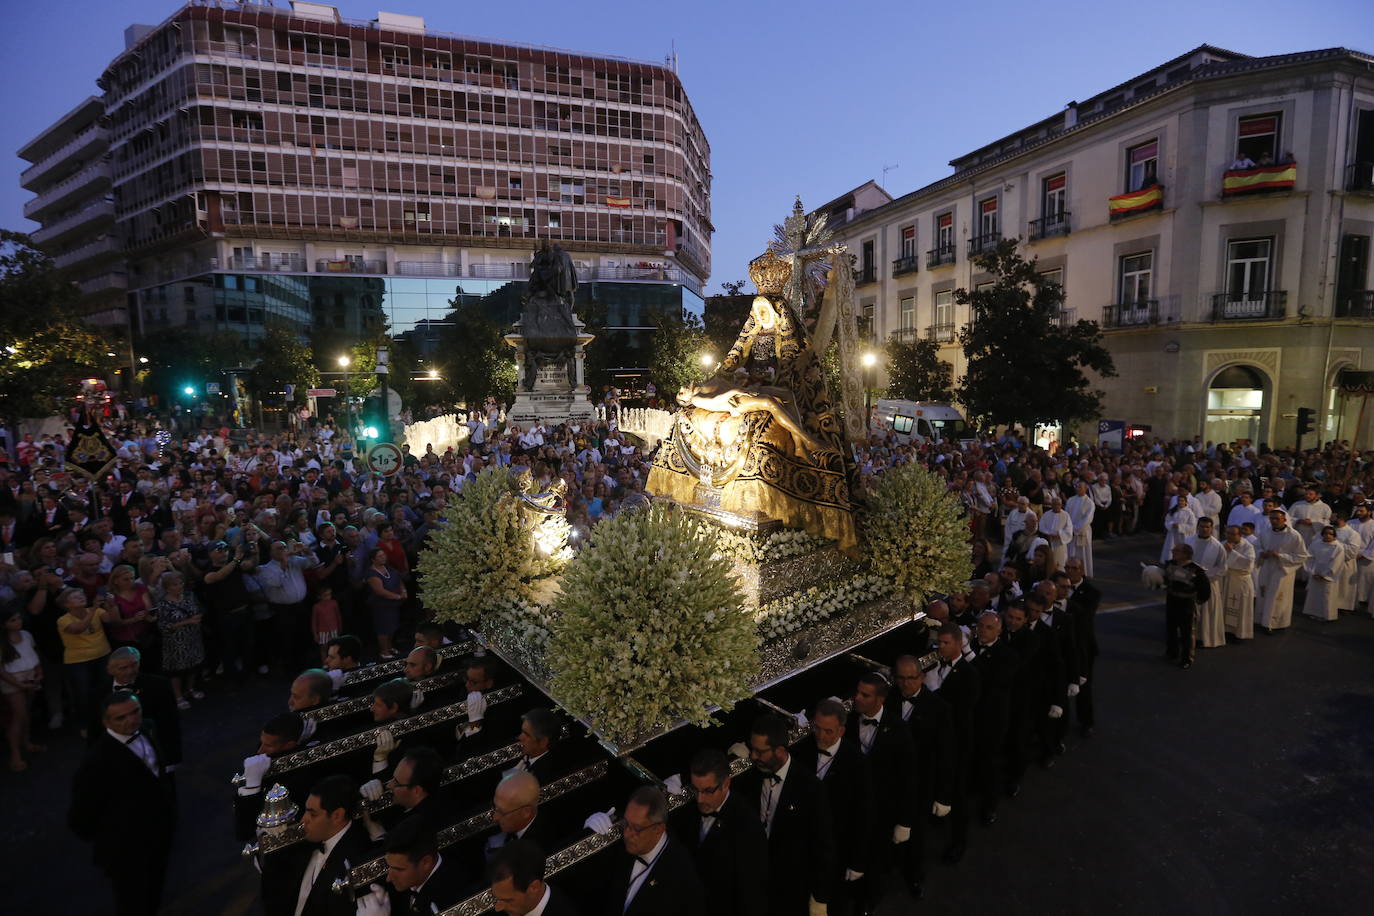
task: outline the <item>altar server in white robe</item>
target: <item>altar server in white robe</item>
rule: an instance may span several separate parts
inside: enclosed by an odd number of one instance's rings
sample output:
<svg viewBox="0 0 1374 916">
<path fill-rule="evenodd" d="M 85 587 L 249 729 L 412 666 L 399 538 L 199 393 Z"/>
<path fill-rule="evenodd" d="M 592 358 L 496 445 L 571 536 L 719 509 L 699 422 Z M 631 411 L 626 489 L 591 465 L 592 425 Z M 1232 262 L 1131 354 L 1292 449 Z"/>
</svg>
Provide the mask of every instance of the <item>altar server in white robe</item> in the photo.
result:
<svg viewBox="0 0 1374 916">
<path fill-rule="evenodd" d="M 1004 525 L 1004 534 L 1003 555 L 1005 556 L 1009 550 L 1015 534 L 1024 529 L 1026 516 L 1031 513 L 1028 497 L 1020 496 L 1017 500 L 1016 507 L 1008 512 Z"/>
<path fill-rule="evenodd" d="M 1198 484 L 1199 488 L 1198 492 L 1192 500 L 1195 514 L 1200 518 L 1212 518 L 1214 530 L 1220 523 L 1220 515 L 1222 507 L 1222 500 L 1220 494 L 1213 488 L 1220 481 L 1210 482 L 1204 479 L 1200 479 Z"/>
<path fill-rule="evenodd" d="M 1186 492 L 1180 491 L 1177 496 L 1177 502 L 1165 516 L 1166 536 L 1161 553 L 1161 565 L 1167 563 L 1172 557 L 1173 546 L 1183 544 L 1196 533 L 1196 517 Z"/>
<path fill-rule="evenodd" d="M 1243 640 L 1253 638 L 1255 596 L 1254 575 L 1256 553 L 1253 545 L 1242 536 L 1239 526 L 1228 526 L 1223 547 L 1225 554 L 1225 572 L 1220 581 L 1220 594 L 1214 593 L 1211 601 L 1222 609 L 1226 633 Z"/>
<path fill-rule="evenodd" d="M 1330 524 L 1331 507 L 1321 500 L 1317 488 L 1309 486 L 1305 491 L 1305 500 L 1296 502 L 1289 508 L 1288 513 L 1292 521 L 1292 526 L 1302 535 L 1309 546 L 1318 539 L 1323 528 Z"/>
<path fill-rule="evenodd" d="M 1357 559 L 1364 545 L 1360 534 L 1346 522 L 1344 515 L 1338 512 L 1332 512 L 1332 526 L 1336 532 L 1337 542 L 1345 548 L 1344 566 L 1339 580 L 1336 601 L 1338 610 L 1352 611 L 1356 608 L 1358 567 Z"/>
<path fill-rule="evenodd" d="M 1354 506 L 1352 522 L 1348 525 L 1360 535 L 1361 545 L 1356 558 L 1356 593 L 1355 600 L 1357 605 L 1367 603 L 1374 594 L 1374 545 L 1374 518 L 1369 504 L 1364 503 Z"/>
<path fill-rule="evenodd" d="M 1062 500 L 1056 497 L 1049 502 L 1050 508 L 1045 511 L 1039 520 L 1039 534 L 1048 542 L 1054 558 L 1056 569 L 1063 569 L 1068 559 L 1068 546 L 1073 537 L 1073 524 L 1069 515 L 1064 509 Z"/>
<path fill-rule="evenodd" d="M 1219 591 L 1219 580 L 1223 577 L 1226 567 L 1226 552 L 1222 544 L 1213 534 L 1212 518 L 1204 516 L 1198 520 L 1195 535 L 1187 541 L 1193 551 L 1193 562 L 1205 571 L 1211 587 L 1211 599 L 1198 605 L 1196 624 L 1198 644 L 1206 649 L 1225 645 L 1225 625 Z"/>
<path fill-rule="evenodd" d="M 1270 631 L 1286 628 L 1291 624 L 1296 574 L 1310 556 L 1301 534 L 1288 525 L 1287 512 L 1281 508 L 1274 508 L 1270 514 L 1270 525 L 1257 531 L 1259 546 L 1259 560 L 1258 591 L 1255 615 L 1256 625 Z"/>
<path fill-rule="evenodd" d="M 1089 492 L 1089 485 L 1081 480 L 1077 485 L 1077 493 L 1067 501 L 1065 509 L 1070 518 L 1072 529 L 1072 537 L 1067 547 L 1067 555 L 1069 559 L 1079 559 L 1083 562 L 1084 575 L 1090 578 L 1093 574 L 1093 532 L 1092 525 L 1096 511 L 1095 502 Z"/>
<path fill-rule="evenodd" d="M 1262 506 L 1256 504 L 1252 494 L 1247 490 L 1242 490 L 1238 496 L 1238 500 L 1231 508 L 1227 517 L 1227 526 L 1239 526 L 1251 521 L 1257 529 L 1261 524 L 1264 517 L 1264 512 Z"/>
<path fill-rule="evenodd" d="M 1340 580 L 1345 564 L 1345 547 L 1338 540 L 1334 526 L 1326 526 L 1309 548 L 1309 557 L 1304 565 L 1309 577 L 1307 585 L 1303 613 L 1307 616 L 1322 620 L 1333 621 L 1338 618 L 1337 598 Z"/>
</svg>

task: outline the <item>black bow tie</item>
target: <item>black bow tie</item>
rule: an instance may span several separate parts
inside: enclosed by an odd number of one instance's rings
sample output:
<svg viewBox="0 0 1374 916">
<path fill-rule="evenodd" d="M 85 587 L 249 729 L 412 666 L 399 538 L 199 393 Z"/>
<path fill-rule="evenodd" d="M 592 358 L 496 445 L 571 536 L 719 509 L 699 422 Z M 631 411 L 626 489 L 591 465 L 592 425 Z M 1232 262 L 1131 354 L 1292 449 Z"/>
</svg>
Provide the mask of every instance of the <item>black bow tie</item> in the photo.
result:
<svg viewBox="0 0 1374 916">
<path fill-rule="evenodd" d="M 904 697 L 901 702 L 906 705 L 914 706 L 915 700 L 914 696 L 910 697 Z"/>
<path fill-rule="evenodd" d="M 832 757 L 832 752 L 828 750 L 822 749 L 818 749 L 818 755 L 825 757 Z"/>
<path fill-rule="evenodd" d="M 953 666 L 953 662 L 947 659 L 941 659 L 939 666 L 942 669 L 949 668 Z"/>
<path fill-rule="evenodd" d="M 318 852 L 325 855 L 326 849 L 325 842 L 315 842 L 313 843 L 307 842 L 306 846 L 314 852 Z"/>
<path fill-rule="evenodd" d="M 780 783 L 782 779 L 779 774 L 775 773 L 764 774 L 764 779 L 771 783 Z"/>
<path fill-rule="evenodd" d="M 701 812 L 701 817 L 704 819 L 716 819 L 720 811 L 716 810 L 715 811 L 705 812 Z"/>
<path fill-rule="evenodd" d="M 124 740 L 125 745 L 130 745 L 139 738 L 142 734 L 141 730 L 135 732 Z"/>
<path fill-rule="evenodd" d="M 879 720 L 875 718 L 861 718 L 861 726 L 873 726 L 875 727 L 879 725 Z"/>
<path fill-rule="evenodd" d="M 637 863 L 648 869 L 649 863 L 645 858 L 641 857 L 637 857 L 633 860 Z"/>
</svg>

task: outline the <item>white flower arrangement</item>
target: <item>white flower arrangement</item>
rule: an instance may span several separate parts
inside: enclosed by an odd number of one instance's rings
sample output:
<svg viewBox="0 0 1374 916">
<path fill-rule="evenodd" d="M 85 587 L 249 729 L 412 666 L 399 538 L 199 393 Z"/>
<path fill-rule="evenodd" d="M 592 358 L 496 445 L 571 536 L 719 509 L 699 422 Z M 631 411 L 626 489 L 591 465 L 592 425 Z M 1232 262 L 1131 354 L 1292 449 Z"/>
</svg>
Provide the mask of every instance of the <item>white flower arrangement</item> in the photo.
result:
<svg viewBox="0 0 1374 916">
<path fill-rule="evenodd" d="M 872 573 L 882 578 L 912 601 L 921 602 L 929 594 L 953 592 L 968 579 L 972 568 L 968 525 L 960 516 L 961 508 L 958 498 L 947 490 L 945 481 L 917 464 L 910 463 L 887 470 L 876 478 L 874 490 L 867 497 L 861 519 L 861 538 Z"/>
<path fill-rule="evenodd" d="M 528 473 L 514 475 L 502 467 L 489 467 L 464 486 L 458 498 L 448 505 L 446 523 L 437 529 L 420 555 L 417 570 L 422 578 L 426 605 L 434 610 L 436 619 L 472 625 L 489 611 L 497 611 L 516 601 L 536 602 L 546 588 L 549 578 L 558 574 L 573 556 L 568 544 L 569 525 L 563 516 L 539 513 L 521 500 L 535 488 Z"/>
<path fill-rule="evenodd" d="M 758 636 L 727 558 L 720 555 L 715 530 L 676 507 L 657 503 L 647 510 L 622 513 L 596 526 L 591 539 L 564 572 L 548 653 L 552 694 L 574 715 L 586 717 L 601 736 L 624 746 L 680 720 L 707 725 L 714 707 L 726 709 L 748 695 L 758 668 Z"/>
<path fill-rule="evenodd" d="M 719 533 L 720 549 L 724 555 L 747 564 L 756 565 L 807 554 L 835 542 L 799 529 L 784 529 L 765 536 L 737 533 L 722 529 Z"/>
<path fill-rule="evenodd" d="M 870 574 L 861 574 L 833 584 L 820 585 L 782 597 L 759 608 L 755 615 L 755 622 L 764 641 L 777 639 L 840 614 L 849 613 L 862 604 L 883 598 L 893 592 L 892 582 L 883 577 Z"/>
</svg>

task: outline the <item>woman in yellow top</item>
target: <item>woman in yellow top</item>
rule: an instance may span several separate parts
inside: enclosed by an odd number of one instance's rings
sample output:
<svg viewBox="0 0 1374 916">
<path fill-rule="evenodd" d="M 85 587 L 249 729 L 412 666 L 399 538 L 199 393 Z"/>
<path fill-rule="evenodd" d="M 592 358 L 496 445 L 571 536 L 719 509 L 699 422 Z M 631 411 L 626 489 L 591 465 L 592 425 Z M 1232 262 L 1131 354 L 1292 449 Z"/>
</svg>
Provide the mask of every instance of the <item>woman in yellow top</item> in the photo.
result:
<svg viewBox="0 0 1374 916">
<path fill-rule="evenodd" d="M 118 611 L 88 607 L 84 591 L 78 588 L 66 588 L 58 595 L 57 605 L 64 613 L 57 619 L 57 627 L 64 646 L 64 669 L 67 675 L 73 709 L 82 737 L 86 736 L 85 724 L 90 720 L 90 698 L 95 685 L 104 672 L 104 663 L 111 650 L 103 625 Z"/>
</svg>

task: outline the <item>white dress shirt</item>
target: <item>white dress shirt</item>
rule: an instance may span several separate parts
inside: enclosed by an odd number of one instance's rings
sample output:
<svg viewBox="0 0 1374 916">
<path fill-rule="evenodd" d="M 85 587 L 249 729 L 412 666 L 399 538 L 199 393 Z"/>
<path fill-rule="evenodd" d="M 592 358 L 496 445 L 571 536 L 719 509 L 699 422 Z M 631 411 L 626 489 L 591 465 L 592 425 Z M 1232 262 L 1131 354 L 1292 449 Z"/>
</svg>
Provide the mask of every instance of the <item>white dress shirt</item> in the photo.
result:
<svg viewBox="0 0 1374 916">
<path fill-rule="evenodd" d="M 818 779 L 824 780 L 828 772 L 841 745 L 841 740 L 838 740 L 828 747 L 818 749 L 817 760 L 817 769 L 816 774 Z"/>
<path fill-rule="evenodd" d="M 867 717 L 860 714 L 859 740 L 862 751 L 866 755 L 871 752 L 884 710 L 881 706 L 873 717 Z M 872 720 L 879 724 L 865 724 L 864 719 Z"/>
<path fill-rule="evenodd" d="M 650 852 L 645 857 L 638 857 L 633 864 L 623 908 L 627 909 L 635 897 L 666 846 L 668 837 L 666 831 Z"/>
<path fill-rule="evenodd" d="M 542 916 L 551 899 L 551 888 L 546 884 L 544 892 L 538 904 L 532 909 L 528 911 L 527 916 Z"/>
<path fill-rule="evenodd" d="M 776 773 L 777 781 L 764 777 L 762 784 L 759 809 L 766 834 L 770 834 L 777 806 L 786 777 L 790 767 L 791 760 L 790 755 L 788 759 Z"/>
<path fill-rule="evenodd" d="M 351 828 L 351 823 L 333 836 L 323 842 L 323 850 L 318 850 L 313 851 L 307 863 L 302 879 L 294 912 L 295 916 L 301 916 L 314 885 L 328 857 L 347 831 Z"/>
<path fill-rule="evenodd" d="M 157 755 L 149 740 L 141 732 L 137 732 L 133 738 L 119 733 L 107 728 L 107 733 L 126 747 L 137 756 L 149 769 L 154 775 L 158 775 Z"/>
</svg>

